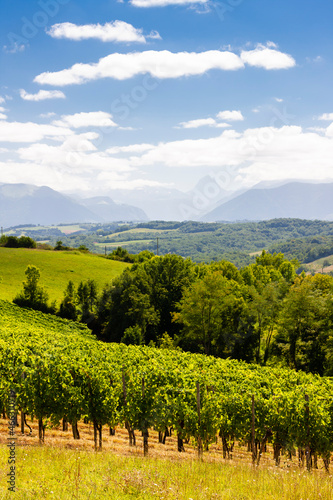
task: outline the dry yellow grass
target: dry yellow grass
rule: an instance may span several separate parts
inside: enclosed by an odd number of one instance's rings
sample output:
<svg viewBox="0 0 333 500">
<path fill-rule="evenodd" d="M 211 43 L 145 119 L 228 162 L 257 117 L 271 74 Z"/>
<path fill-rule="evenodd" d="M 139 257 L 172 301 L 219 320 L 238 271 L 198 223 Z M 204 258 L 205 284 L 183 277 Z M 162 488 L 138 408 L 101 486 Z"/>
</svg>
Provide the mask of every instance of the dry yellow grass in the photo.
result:
<svg viewBox="0 0 333 500">
<path fill-rule="evenodd" d="M 110 436 L 107 428 L 103 428 L 103 451 L 94 453 L 93 426 L 79 423 L 81 440 L 74 440 L 71 431 L 65 432 L 59 429 L 47 429 L 43 447 L 38 444 L 37 421 L 31 424 L 33 431 L 32 436 L 28 436 L 28 429 L 23 437 L 17 427 L 17 452 L 16 497 L 22 499 L 117 499 L 130 499 L 205 500 L 211 499 L 232 500 L 276 499 L 287 500 L 333 500 L 333 477 L 324 472 L 321 461 L 318 470 L 309 473 L 299 467 L 296 458 L 292 462 L 282 456 L 281 467 L 276 467 L 272 459 L 271 449 L 265 454 L 259 467 L 252 467 L 250 454 L 244 448 L 236 446 L 232 460 L 224 459 L 220 442 L 211 446 L 210 451 L 204 453 L 203 461 L 198 460 L 196 449 L 190 444 L 185 446 L 186 453 L 178 453 L 175 435 L 167 439 L 165 445 L 158 443 L 158 433 L 151 430 L 149 441 L 149 457 L 143 457 L 141 436 L 137 433 L 137 447 L 129 447 L 126 429 L 116 428 L 116 436 Z M 12 498 L 6 490 L 7 459 L 8 451 L 6 447 L 8 421 L 0 420 L 0 461 L 1 465 L 0 488 L 0 499 Z"/>
</svg>

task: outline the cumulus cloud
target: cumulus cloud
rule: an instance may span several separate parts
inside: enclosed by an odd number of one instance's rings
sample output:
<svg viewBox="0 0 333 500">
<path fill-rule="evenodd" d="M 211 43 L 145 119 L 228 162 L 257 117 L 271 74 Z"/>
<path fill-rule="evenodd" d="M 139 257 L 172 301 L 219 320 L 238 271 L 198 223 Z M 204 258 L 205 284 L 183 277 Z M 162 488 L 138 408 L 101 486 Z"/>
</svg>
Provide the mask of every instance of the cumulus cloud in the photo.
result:
<svg viewBox="0 0 333 500">
<path fill-rule="evenodd" d="M 43 118 L 49 118 L 54 116 L 57 114 L 54 112 L 47 112 L 49 113 L 44 113 L 40 114 L 40 117 Z"/>
<path fill-rule="evenodd" d="M 237 110 L 231 110 L 233 111 L 227 110 L 226 111 L 222 111 L 217 114 L 217 118 L 222 120 L 229 121 L 243 121 L 244 119 L 243 115 L 242 115 L 241 111 Z"/>
<path fill-rule="evenodd" d="M 5 98 L 1 96 L 0 97 L 0 104 L 4 103 L 5 102 Z"/>
<path fill-rule="evenodd" d="M 60 120 L 56 120 L 52 122 L 53 125 L 58 126 L 69 127 L 73 128 L 90 127 L 116 127 L 117 125 L 112 119 L 112 115 L 106 112 L 100 111 L 96 112 L 84 112 L 78 113 L 71 115 L 63 115 Z"/>
<path fill-rule="evenodd" d="M 89 39 L 97 39 L 106 42 L 131 42 L 146 43 L 146 38 L 150 38 L 161 39 L 160 35 L 156 32 L 152 32 L 149 36 L 145 37 L 142 29 L 137 29 L 130 24 L 123 21 L 116 20 L 103 25 L 99 24 L 79 25 L 67 22 L 53 25 L 47 32 L 51 37 L 61 39 L 68 39 L 78 41 Z"/>
<path fill-rule="evenodd" d="M 217 122 L 214 118 L 206 118 L 202 119 L 197 119 L 184 122 L 181 122 L 178 126 L 174 127 L 180 129 L 182 128 L 187 129 L 194 129 L 205 126 L 219 128 L 226 128 L 230 126 L 230 124 L 221 122 Z"/>
<path fill-rule="evenodd" d="M 331 121 L 333 121 L 333 113 L 326 113 L 322 114 L 322 115 L 318 117 L 318 120 Z"/>
<path fill-rule="evenodd" d="M 333 123 L 329 125 L 325 132 L 326 136 L 332 138 L 333 138 Z"/>
<path fill-rule="evenodd" d="M 0 112 L 0 120 L 6 120 L 7 119 L 7 115 L 5 115 L 5 114 Z M 0 110 L 1 112 L 1 108 Z"/>
<path fill-rule="evenodd" d="M 323 180 L 333 176 L 333 125 L 328 129 L 326 137 L 318 133 L 306 131 L 297 126 L 267 127 L 248 129 L 241 133 L 231 130 L 223 132 L 220 136 L 207 139 L 187 140 L 167 142 L 158 144 L 155 148 L 131 158 L 131 164 L 137 167 L 153 165 L 162 165 L 175 168 L 191 168 L 195 167 L 222 168 L 231 169 L 234 174 L 235 185 L 228 188 L 252 185 L 262 180 L 287 179 L 298 178 L 318 180 Z M 317 165 L 315 170 L 312 165 Z"/>
<path fill-rule="evenodd" d="M 25 143 L 36 142 L 47 138 L 57 140 L 62 137 L 70 136 L 74 133 L 69 128 L 56 126 L 45 124 L 39 124 L 31 122 L 16 122 L 0 121 L 0 142 L 21 143 L 19 142 Z"/>
<path fill-rule="evenodd" d="M 243 69 L 246 64 L 263 68 L 267 70 L 286 69 L 292 67 L 296 64 L 292 57 L 277 50 L 261 46 L 251 51 L 242 51 L 241 56 L 229 51 L 212 50 L 198 53 L 194 52 L 183 52 L 173 53 L 169 51 L 147 51 L 122 54 L 114 53 L 102 58 L 96 63 L 78 63 L 67 69 L 55 72 L 45 72 L 36 76 L 34 81 L 40 84 L 63 86 L 75 84 L 82 84 L 86 82 L 103 78 L 111 78 L 119 80 L 125 80 L 140 74 L 148 74 L 159 79 L 178 78 L 186 76 L 201 75 L 212 69 L 227 71 Z"/>
<path fill-rule="evenodd" d="M 40 84 L 63 86 L 74 84 L 81 84 L 93 80 L 104 78 L 111 78 L 119 80 L 123 80 L 128 79 L 140 74 L 144 74 L 148 73 L 152 76 L 160 79 L 171 78 L 177 78 L 185 76 L 200 75 L 212 69 L 226 70 L 224 71 L 242 69 L 244 65 L 239 56 L 231 52 L 214 50 L 198 53 L 193 53 L 184 52 L 174 53 L 166 50 L 164 51 L 148 51 L 122 54 L 118 53 L 114 53 L 102 58 L 95 64 L 76 64 L 70 68 L 56 72 L 46 72 L 37 76 L 34 81 Z"/>
<path fill-rule="evenodd" d="M 52 91 L 45 90 L 40 90 L 39 92 L 35 94 L 31 94 L 27 93 L 24 89 L 20 89 L 20 97 L 25 100 L 29 101 L 33 101 L 36 102 L 51 99 L 64 99 L 66 98 L 65 94 L 61 91 L 57 90 L 50 90 Z"/>
<path fill-rule="evenodd" d="M 142 143 L 143 144 L 135 144 L 127 146 L 117 146 L 110 148 L 106 150 L 106 153 L 110 154 L 129 153 L 142 153 L 151 149 L 154 149 L 154 145 Z"/>
<path fill-rule="evenodd" d="M 170 5 L 187 5 L 204 4 L 208 4 L 209 0 L 130 0 L 131 4 L 137 7 L 149 8 L 150 7 L 164 7 Z"/>
<path fill-rule="evenodd" d="M 254 50 L 246 51 L 242 51 L 240 56 L 242 61 L 247 64 L 251 66 L 262 68 L 269 70 L 273 70 L 288 69 L 294 67 L 296 64 L 296 62 L 292 56 L 288 54 L 281 52 L 270 46 L 266 46 L 259 44 Z"/>
</svg>

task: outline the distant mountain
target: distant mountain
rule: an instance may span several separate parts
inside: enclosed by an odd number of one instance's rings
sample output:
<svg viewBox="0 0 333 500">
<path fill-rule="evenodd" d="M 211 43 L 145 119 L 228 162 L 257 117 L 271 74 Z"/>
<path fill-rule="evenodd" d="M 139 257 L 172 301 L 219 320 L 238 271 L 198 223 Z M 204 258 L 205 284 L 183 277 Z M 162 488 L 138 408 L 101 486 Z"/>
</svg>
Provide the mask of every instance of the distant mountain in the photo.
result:
<svg viewBox="0 0 333 500">
<path fill-rule="evenodd" d="M 310 219 L 333 220 L 333 183 L 317 184 L 298 182 L 290 182 L 280 186 L 271 188 L 267 188 L 261 187 L 253 188 L 222 204 L 202 217 L 201 220 L 208 222 L 220 221 L 261 220 L 267 220 L 275 218 L 293 218 Z"/>
<path fill-rule="evenodd" d="M 194 188 L 186 192 L 183 192 L 177 189 L 160 187 L 146 187 L 133 190 L 112 190 L 108 193 L 112 199 L 120 203 L 132 204 L 143 209 L 150 219 L 155 220 L 175 220 L 179 221 L 188 220 L 199 220 L 204 213 L 210 210 L 232 193 L 222 188 L 213 177 L 207 175 L 200 179 Z"/>
<path fill-rule="evenodd" d="M 132 205 L 120 204 L 115 203 L 111 198 L 104 196 L 96 197 L 82 199 L 80 203 L 90 210 L 92 212 L 97 215 L 106 222 L 119 221 L 147 221 L 148 218 L 145 212 L 141 209 Z"/>
<path fill-rule="evenodd" d="M 40 187 L 24 184 L 2 184 L 0 187 L 0 224 L 4 227 L 8 227 L 23 224 L 35 224 L 48 225 L 60 223 L 85 222 L 100 222 L 101 219 L 85 207 L 68 197 L 61 194 L 46 186 Z"/>
<path fill-rule="evenodd" d="M 86 201 L 86 205 L 60 193 L 48 187 L 44 186 L 40 187 L 26 184 L 0 184 L 0 226 L 7 227 L 25 224 L 32 224 L 49 225 L 62 223 L 85 222 L 100 223 L 104 222 L 138 220 L 147 220 L 147 216 L 142 210 L 132 206 L 128 206 L 118 205 L 108 198 L 94 198 Z"/>
</svg>

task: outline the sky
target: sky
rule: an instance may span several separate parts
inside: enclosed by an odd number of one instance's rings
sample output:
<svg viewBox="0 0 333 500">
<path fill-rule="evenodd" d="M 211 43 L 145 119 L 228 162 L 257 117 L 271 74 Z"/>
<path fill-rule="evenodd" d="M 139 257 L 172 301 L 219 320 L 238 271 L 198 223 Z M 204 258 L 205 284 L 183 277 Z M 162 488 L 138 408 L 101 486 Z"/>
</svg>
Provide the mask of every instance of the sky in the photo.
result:
<svg viewBox="0 0 333 500">
<path fill-rule="evenodd" d="M 208 174 L 217 179 L 224 190 L 233 190 L 248 188 L 260 182 L 299 179 L 318 181 L 333 180 L 333 4 L 328 0 L 167 0 L 6 0 L 0 0 L 0 183 L 25 183 L 48 186 L 62 192 L 106 196 L 111 189 L 175 188 L 184 191 L 192 189 L 200 179 Z"/>
</svg>

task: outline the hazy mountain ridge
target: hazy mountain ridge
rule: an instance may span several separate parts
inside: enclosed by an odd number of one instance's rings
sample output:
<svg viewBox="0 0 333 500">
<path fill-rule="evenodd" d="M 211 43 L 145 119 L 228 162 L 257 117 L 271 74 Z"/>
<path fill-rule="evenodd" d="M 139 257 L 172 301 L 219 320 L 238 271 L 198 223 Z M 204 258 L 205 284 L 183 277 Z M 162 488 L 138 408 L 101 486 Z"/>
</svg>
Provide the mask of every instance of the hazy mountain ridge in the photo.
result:
<svg viewBox="0 0 333 500">
<path fill-rule="evenodd" d="M 22 224 L 32 224 L 49 225 L 61 223 L 108 222 L 119 220 L 130 221 L 135 220 L 139 221 L 143 220 L 147 220 L 147 216 L 142 210 L 132 206 L 123 205 L 119 205 L 115 203 L 109 198 L 104 199 L 105 205 L 102 210 L 98 210 L 98 201 L 87 200 L 87 204 L 77 201 L 48 187 L 44 186 L 40 187 L 26 184 L 2 184 L 0 187 L 0 225 L 4 227 L 14 226 Z"/>
<path fill-rule="evenodd" d="M 220 221 L 265 220 L 280 218 L 288 218 L 333 220 L 333 183 L 328 183 L 314 184 L 299 182 L 289 182 L 277 187 L 267 188 L 261 187 L 253 188 L 222 204 L 218 207 L 204 215 L 201 220 L 208 222 Z"/>
</svg>

